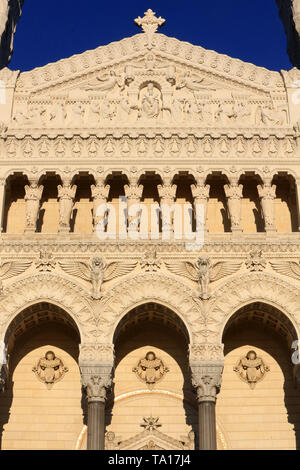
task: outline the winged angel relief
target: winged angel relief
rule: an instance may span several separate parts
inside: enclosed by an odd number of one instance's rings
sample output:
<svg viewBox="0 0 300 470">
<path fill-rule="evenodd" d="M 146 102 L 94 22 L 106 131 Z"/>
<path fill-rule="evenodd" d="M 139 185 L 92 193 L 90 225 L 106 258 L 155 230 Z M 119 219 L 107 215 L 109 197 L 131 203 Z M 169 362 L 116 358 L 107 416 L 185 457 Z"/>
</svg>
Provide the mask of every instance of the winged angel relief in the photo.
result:
<svg viewBox="0 0 300 470">
<path fill-rule="evenodd" d="M 102 296 L 101 288 L 103 283 L 112 279 L 126 274 L 133 270 L 137 263 L 137 262 L 128 261 L 124 262 L 111 262 L 106 264 L 101 257 L 93 257 L 89 263 L 78 261 L 67 261 L 59 262 L 60 267 L 67 273 L 85 280 L 92 284 L 92 289 L 91 296 L 95 299 L 100 299 Z"/>
<path fill-rule="evenodd" d="M 32 261 L 11 261 L 7 262 L 4 262 L 0 264 L 0 293 L 2 293 L 3 289 L 2 281 L 11 277 L 13 277 L 23 273 L 32 263 Z"/>
<path fill-rule="evenodd" d="M 184 276 L 194 281 L 198 282 L 199 288 L 199 297 L 202 299 L 210 299 L 209 288 L 209 284 L 235 272 L 239 269 L 242 263 L 241 262 L 225 261 L 220 261 L 212 264 L 209 258 L 199 258 L 194 262 L 187 261 L 179 262 L 166 262 L 165 264 L 170 271 L 176 274 Z"/>
<path fill-rule="evenodd" d="M 280 273 L 298 280 L 300 280 L 300 262 L 292 261 L 279 261 L 277 262 L 270 262 L 271 265 L 273 269 Z"/>
</svg>

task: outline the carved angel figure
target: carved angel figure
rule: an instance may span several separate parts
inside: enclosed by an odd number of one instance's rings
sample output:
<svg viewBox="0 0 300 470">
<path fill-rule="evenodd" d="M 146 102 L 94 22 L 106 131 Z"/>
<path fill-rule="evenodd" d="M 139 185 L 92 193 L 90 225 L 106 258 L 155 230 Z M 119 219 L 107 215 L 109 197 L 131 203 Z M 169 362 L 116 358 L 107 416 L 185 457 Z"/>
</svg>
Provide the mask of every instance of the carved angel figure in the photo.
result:
<svg viewBox="0 0 300 470">
<path fill-rule="evenodd" d="M 79 277 L 92 283 L 92 289 L 91 296 L 95 299 L 100 299 L 102 296 L 101 290 L 103 282 L 108 281 L 116 277 L 124 275 L 132 271 L 137 264 L 137 262 L 128 261 L 122 262 L 110 262 L 107 265 L 101 257 L 93 257 L 90 263 L 86 263 L 81 261 L 63 261 L 58 263 L 64 271 L 73 276 Z"/>
<path fill-rule="evenodd" d="M 53 351 L 47 351 L 44 357 L 40 358 L 38 362 L 37 366 L 33 367 L 32 371 L 35 373 L 38 379 L 46 384 L 47 388 L 51 388 L 54 383 L 62 379 L 66 372 L 68 372 L 68 368 L 64 367 L 62 360 L 60 358 L 56 357 Z"/>
<path fill-rule="evenodd" d="M 137 367 L 133 368 L 133 372 L 135 372 L 139 378 L 147 384 L 150 389 L 161 379 L 168 370 L 164 365 L 161 359 L 159 359 L 153 351 L 149 351 L 144 358 L 141 359 L 138 364 Z"/>
<path fill-rule="evenodd" d="M 183 79 L 176 85 L 176 89 L 180 89 L 186 87 L 188 90 L 193 91 L 197 91 L 201 90 L 210 89 L 212 90 L 211 85 L 213 84 L 210 82 L 206 82 L 205 78 L 201 78 L 195 75 L 192 75 L 190 71 L 187 71 L 184 75 Z"/>
<path fill-rule="evenodd" d="M 0 292 L 2 292 L 3 288 L 2 281 L 11 277 L 16 276 L 23 273 L 32 263 L 32 261 L 12 261 L 8 262 L 5 262 L 0 264 Z"/>
<path fill-rule="evenodd" d="M 26 219 L 27 227 L 35 229 L 39 211 L 40 206 L 40 202 L 44 186 L 43 185 L 39 185 L 35 182 L 30 185 L 25 185 L 25 191 L 26 211 Z"/>
<path fill-rule="evenodd" d="M 300 280 L 300 262 L 292 261 L 279 261 L 277 262 L 270 262 L 271 265 L 273 269 L 280 273 L 298 280 Z"/>
<path fill-rule="evenodd" d="M 173 273 L 184 276 L 194 281 L 198 282 L 199 288 L 199 297 L 202 299 L 209 299 L 210 296 L 209 291 L 209 284 L 235 272 L 239 269 L 242 263 L 241 262 L 227 261 L 221 261 L 211 264 L 210 258 L 198 258 L 196 262 L 185 261 L 169 262 L 165 262 L 168 269 Z"/>
<path fill-rule="evenodd" d="M 115 72 L 116 71 L 110 70 L 109 74 L 106 74 L 102 76 L 97 76 L 96 78 L 99 83 L 85 86 L 85 90 L 92 90 L 107 91 L 112 90 L 115 86 L 116 85 L 122 90 L 120 91 L 124 90 L 125 86 L 124 78 L 122 77 L 118 77 Z"/>
<path fill-rule="evenodd" d="M 251 389 L 253 389 L 258 381 L 264 378 L 266 372 L 270 370 L 269 368 L 260 357 L 257 357 L 256 351 L 250 350 L 246 356 L 241 358 L 236 365 L 233 370 L 239 375 L 240 379 L 248 383 Z"/>
</svg>

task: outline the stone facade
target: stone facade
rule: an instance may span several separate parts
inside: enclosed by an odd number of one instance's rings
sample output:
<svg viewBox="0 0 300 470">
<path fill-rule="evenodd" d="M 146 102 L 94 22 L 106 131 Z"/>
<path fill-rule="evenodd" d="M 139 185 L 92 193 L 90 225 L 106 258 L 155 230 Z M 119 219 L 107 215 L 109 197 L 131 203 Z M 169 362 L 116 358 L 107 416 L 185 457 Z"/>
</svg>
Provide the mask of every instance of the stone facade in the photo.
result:
<svg viewBox="0 0 300 470">
<path fill-rule="evenodd" d="M 165 20 L 149 10 L 135 21 L 141 28 L 140 34 L 22 74 L 2 67 L 0 79 L 5 83 L 1 117 L 0 152 L 0 278 L 1 282 L 0 303 L 0 441 L 3 449 L 290 449 L 299 448 L 300 400 L 296 354 L 300 320 L 300 195 L 299 70 L 273 72 L 158 33 Z"/>
</svg>

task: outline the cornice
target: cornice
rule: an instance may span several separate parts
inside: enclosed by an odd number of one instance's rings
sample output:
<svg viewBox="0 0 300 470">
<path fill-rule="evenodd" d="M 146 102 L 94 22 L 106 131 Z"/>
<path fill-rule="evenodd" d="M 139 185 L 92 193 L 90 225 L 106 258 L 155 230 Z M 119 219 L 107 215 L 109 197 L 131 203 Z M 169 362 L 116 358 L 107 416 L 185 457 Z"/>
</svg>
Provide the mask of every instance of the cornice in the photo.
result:
<svg viewBox="0 0 300 470">
<path fill-rule="evenodd" d="M 17 83 L 17 93 L 27 92 L 36 93 L 50 88 L 63 82 L 81 78 L 92 72 L 139 56 L 148 52 L 145 34 L 138 34 L 133 36 L 73 56 L 30 71 L 21 73 Z M 284 84 L 280 73 L 220 54 L 211 50 L 206 50 L 200 46 L 196 46 L 161 34 L 155 34 L 152 51 L 194 67 L 229 79 L 249 87 L 266 92 L 271 90 L 284 91 Z"/>
<path fill-rule="evenodd" d="M 208 238 L 205 242 L 201 250 L 186 250 L 184 241 L 173 242 L 148 240 L 146 241 L 111 241 L 103 242 L 92 239 L 88 240 L 89 236 L 87 234 L 82 240 L 82 236 L 72 237 L 72 234 L 64 236 L 59 241 L 59 236 L 40 234 L 32 234 L 27 237 L 24 235 L 2 234 L 0 238 L 0 254 L 3 259 L 7 256 L 36 256 L 42 248 L 50 251 L 54 254 L 59 254 L 69 256 L 71 253 L 79 256 L 88 258 L 95 253 L 107 253 L 111 258 L 116 257 L 128 257 L 132 258 L 132 254 L 136 254 L 139 258 L 149 247 L 153 247 L 158 253 L 171 254 L 180 257 L 190 255 L 191 257 L 200 256 L 204 253 L 209 254 L 216 257 L 229 258 L 233 255 L 238 256 L 243 256 L 251 250 L 258 247 L 266 255 L 287 258 L 290 256 L 300 256 L 300 236 L 297 232 L 288 237 L 285 235 L 276 234 L 276 238 L 268 239 L 266 234 L 254 234 L 251 236 L 241 236 L 239 240 L 232 240 L 232 234 L 220 234 L 220 240 L 213 240 Z"/>
</svg>

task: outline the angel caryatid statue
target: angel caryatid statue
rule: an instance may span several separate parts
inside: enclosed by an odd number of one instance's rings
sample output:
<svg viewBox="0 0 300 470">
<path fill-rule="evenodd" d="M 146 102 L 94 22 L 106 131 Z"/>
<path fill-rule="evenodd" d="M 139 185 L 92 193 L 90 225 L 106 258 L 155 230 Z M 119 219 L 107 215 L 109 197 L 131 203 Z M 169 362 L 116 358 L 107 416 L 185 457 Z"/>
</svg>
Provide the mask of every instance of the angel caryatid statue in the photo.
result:
<svg viewBox="0 0 300 470">
<path fill-rule="evenodd" d="M 102 295 L 103 295 L 101 291 L 103 283 L 112 279 L 126 274 L 133 270 L 137 263 L 132 261 L 105 263 L 102 257 L 93 257 L 89 263 L 74 260 L 70 261 L 65 261 L 59 262 L 60 267 L 69 274 L 83 279 L 91 283 L 92 287 L 91 296 L 95 299 L 101 299 Z"/>
<path fill-rule="evenodd" d="M 242 263 L 233 261 L 220 261 L 212 264 L 209 258 L 199 258 L 195 261 L 197 262 L 185 261 L 165 262 L 168 269 L 175 274 L 184 276 L 194 281 L 198 282 L 199 290 L 199 297 L 204 300 L 208 299 L 210 298 L 209 287 L 210 283 L 218 280 L 227 275 L 229 275 L 237 271 L 240 267 Z"/>
</svg>

